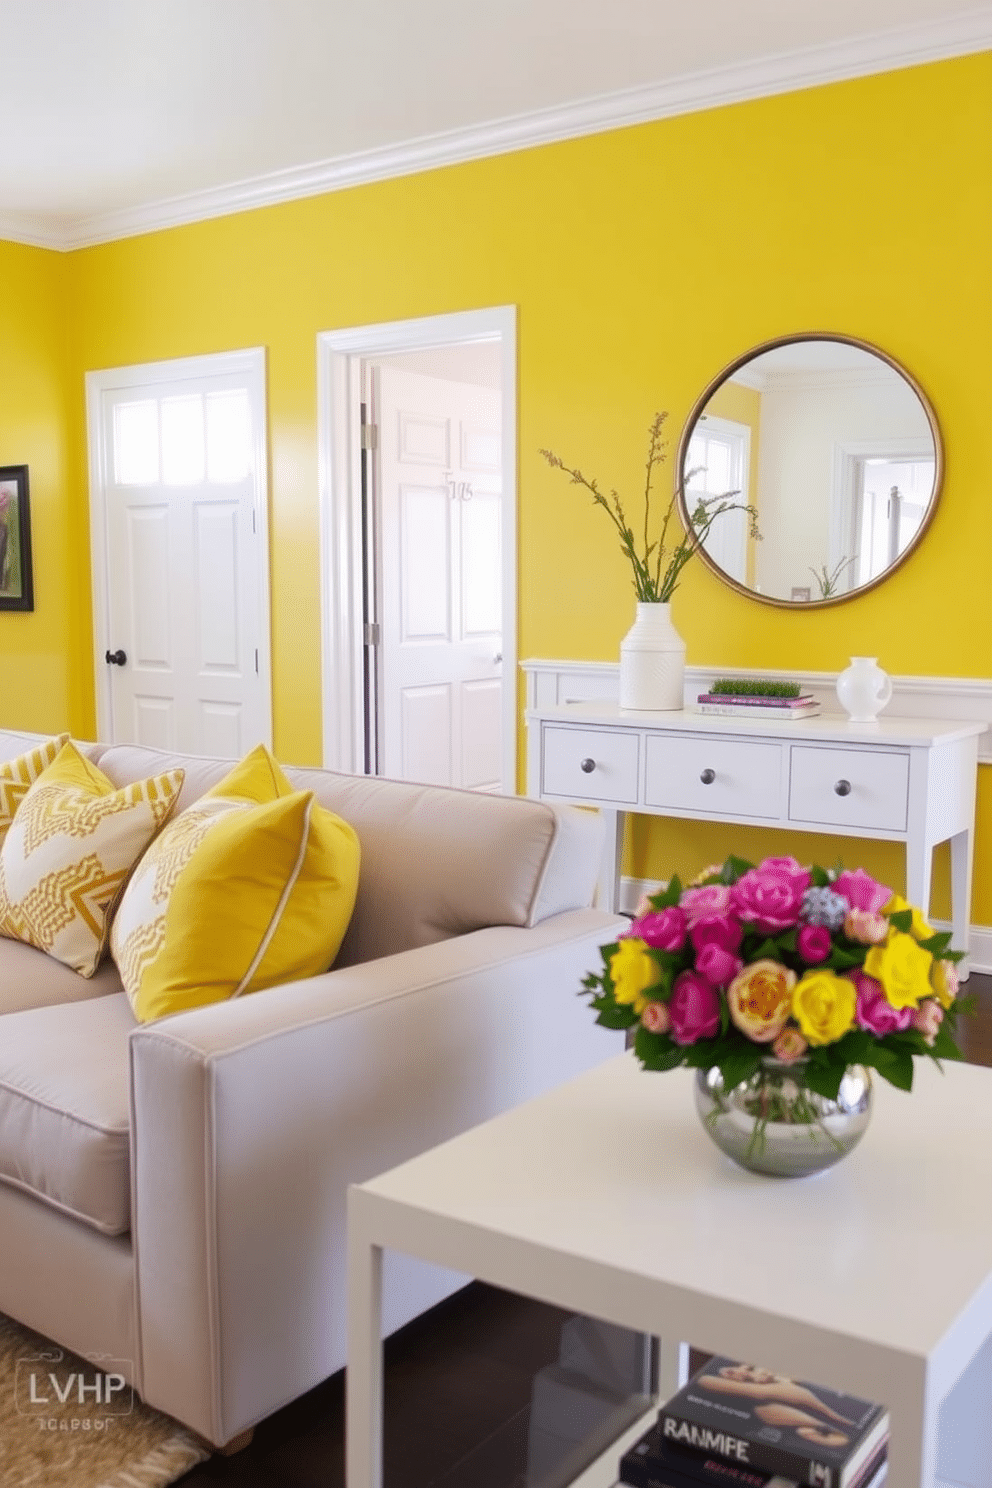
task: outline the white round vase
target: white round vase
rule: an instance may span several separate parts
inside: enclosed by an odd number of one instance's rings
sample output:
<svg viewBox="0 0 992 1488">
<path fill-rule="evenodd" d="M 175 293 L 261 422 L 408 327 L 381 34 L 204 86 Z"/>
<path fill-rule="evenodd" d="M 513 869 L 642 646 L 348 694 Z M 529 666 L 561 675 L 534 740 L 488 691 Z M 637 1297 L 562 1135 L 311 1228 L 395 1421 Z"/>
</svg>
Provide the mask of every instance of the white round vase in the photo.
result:
<svg viewBox="0 0 992 1488">
<path fill-rule="evenodd" d="M 852 722 L 873 722 L 892 698 L 892 683 L 887 673 L 877 665 L 877 659 L 873 657 L 852 657 L 849 665 L 838 677 L 836 684 L 837 697 Z"/>
<path fill-rule="evenodd" d="M 673 627 L 669 603 L 637 602 L 635 622 L 620 644 L 620 708 L 651 711 L 670 711 L 683 709 L 685 654 L 685 643 Z"/>
</svg>

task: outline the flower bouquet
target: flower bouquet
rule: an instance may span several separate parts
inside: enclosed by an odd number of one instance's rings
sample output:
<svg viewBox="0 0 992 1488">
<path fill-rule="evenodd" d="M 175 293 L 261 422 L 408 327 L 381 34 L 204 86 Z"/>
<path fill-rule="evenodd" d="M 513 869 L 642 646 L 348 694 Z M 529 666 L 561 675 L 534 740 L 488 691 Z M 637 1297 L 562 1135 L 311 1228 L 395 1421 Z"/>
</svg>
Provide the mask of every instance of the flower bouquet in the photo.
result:
<svg viewBox="0 0 992 1488">
<path fill-rule="evenodd" d="M 633 1048 L 645 1070 L 665 1071 L 684 1064 L 706 1073 L 700 1080 L 721 1116 L 726 1092 L 751 1089 L 741 1108 L 753 1118 L 748 1158 L 765 1143 L 769 1123 L 814 1126 L 830 1136 L 830 1115 L 844 1105 L 844 1083 L 856 1067 L 872 1068 L 898 1088 L 912 1089 L 914 1056 L 960 1059 L 953 1028 L 961 1010 L 956 965 L 964 953 L 949 950 L 951 935 L 934 931 L 919 911 L 865 872 L 803 867 L 792 857 L 769 857 L 757 865 L 733 856 L 706 870 L 686 889 L 675 876 L 664 889 L 646 898 L 630 926 L 616 942 L 602 947 L 603 970 L 583 979 L 600 1023 L 613 1029 L 637 1027 Z"/>
</svg>

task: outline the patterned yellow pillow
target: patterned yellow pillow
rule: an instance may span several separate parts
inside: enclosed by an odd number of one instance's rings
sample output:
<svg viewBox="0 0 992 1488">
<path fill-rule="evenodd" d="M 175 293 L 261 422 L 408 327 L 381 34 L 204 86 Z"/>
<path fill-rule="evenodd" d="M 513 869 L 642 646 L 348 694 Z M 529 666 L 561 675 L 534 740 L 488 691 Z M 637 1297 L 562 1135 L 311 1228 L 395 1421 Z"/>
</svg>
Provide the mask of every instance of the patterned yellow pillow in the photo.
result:
<svg viewBox="0 0 992 1488">
<path fill-rule="evenodd" d="M 0 764 L 0 846 L 5 838 L 12 822 L 17 808 L 29 788 L 47 766 L 51 764 L 69 738 L 69 734 L 63 734 L 46 741 L 20 756 Z"/>
<path fill-rule="evenodd" d="M 119 789 L 68 741 L 24 794 L 0 848 L 0 933 L 41 949 L 87 978 L 94 974 L 106 948 L 110 917 L 124 884 L 136 861 L 171 813 L 184 779 L 184 770 L 175 770 Z"/>
<path fill-rule="evenodd" d="M 130 880 L 115 917 L 109 944 L 136 1016 L 142 1022 L 323 972 L 332 964 L 351 916 L 357 891 L 359 856 L 358 837 L 347 823 L 317 803 L 312 792 L 295 791 L 268 750 L 259 745 L 216 786 L 171 822 L 154 842 Z"/>
</svg>

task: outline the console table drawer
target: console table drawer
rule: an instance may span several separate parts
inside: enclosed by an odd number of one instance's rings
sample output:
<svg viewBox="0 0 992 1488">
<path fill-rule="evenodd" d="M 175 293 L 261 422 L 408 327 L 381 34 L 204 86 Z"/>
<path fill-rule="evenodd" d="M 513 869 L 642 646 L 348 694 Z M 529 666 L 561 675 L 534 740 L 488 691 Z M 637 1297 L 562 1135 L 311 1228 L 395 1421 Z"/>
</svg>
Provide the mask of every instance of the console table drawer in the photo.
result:
<svg viewBox="0 0 992 1488">
<path fill-rule="evenodd" d="M 909 758 L 905 753 L 881 751 L 862 751 L 794 746 L 791 753 L 790 798 L 789 819 L 859 829 L 906 831 L 908 817 Z"/>
<path fill-rule="evenodd" d="M 780 816 L 781 794 L 782 748 L 776 743 L 754 743 L 695 736 L 672 738 L 656 736 L 647 738 L 645 800 L 647 807 L 773 819 Z"/>
<path fill-rule="evenodd" d="M 547 727 L 543 730 L 542 753 L 542 793 L 602 802 L 636 804 L 638 795 L 639 739 L 637 735 L 610 731 L 581 730 Z"/>
</svg>

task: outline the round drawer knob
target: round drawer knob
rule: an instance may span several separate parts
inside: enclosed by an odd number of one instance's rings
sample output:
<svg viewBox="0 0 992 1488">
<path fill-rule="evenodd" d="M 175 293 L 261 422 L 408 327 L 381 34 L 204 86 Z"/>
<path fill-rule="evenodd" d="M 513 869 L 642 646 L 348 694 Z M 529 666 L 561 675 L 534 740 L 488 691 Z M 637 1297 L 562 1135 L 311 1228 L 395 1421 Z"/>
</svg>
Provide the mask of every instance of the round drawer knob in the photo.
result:
<svg viewBox="0 0 992 1488">
<path fill-rule="evenodd" d="M 716 772 L 711 768 L 705 768 L 700 775 L 700 780 L 704 785 L 708 785 L 714 782 L 716 777 Z"/>
<path fill-rule="evenodd" d="M 839 796 L 846 796 L 850 794 L 852 789 L 850 781 L 846 779 L 840 779 L 835 783 L 834 788 L 835 793 Z"/>
<path fill-rule="evenodd" d="M 585 773 L 592 773 L 596 767 L 595 761 L 591 758 L 584 758 L 580 763 L 580 769 Z"/>
</svg>

